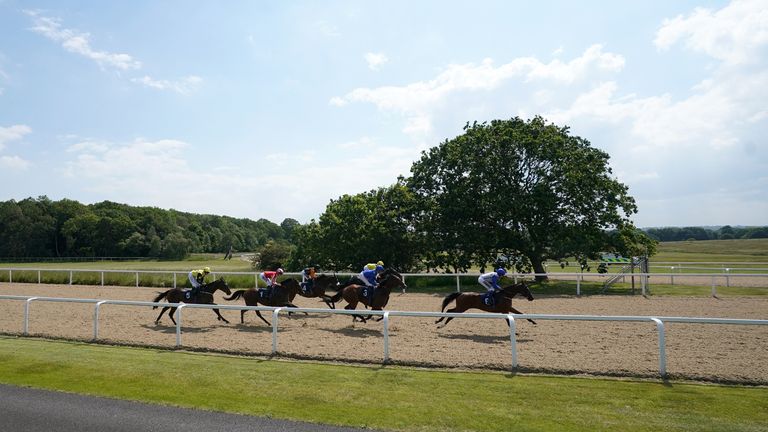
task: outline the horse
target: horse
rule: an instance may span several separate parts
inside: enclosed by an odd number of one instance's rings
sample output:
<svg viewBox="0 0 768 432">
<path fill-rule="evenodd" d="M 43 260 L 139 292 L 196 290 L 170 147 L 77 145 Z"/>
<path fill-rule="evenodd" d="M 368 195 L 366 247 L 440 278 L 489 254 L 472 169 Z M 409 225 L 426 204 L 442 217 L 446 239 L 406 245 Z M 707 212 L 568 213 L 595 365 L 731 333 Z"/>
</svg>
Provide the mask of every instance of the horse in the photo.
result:
<svg viewBox="0 0 768 432">
<path fill-rule="evenodd" d="M 507 314 L 511 312 L 518 314 L 523 313 L 512 307 L 511 303 L 514 296 L 520 294 L 530 301 L 535 300 L 529 288 L 523 280 L 522 282 L 510 286 L 504 287 L 495 295 L 499 298 L 493 306 L 486 305 L 483 301 L 483 297 L 486 293 L 466 293 L 456 292 L 449 295 L 443 299 L 441 312 L 446 310 L 445 309 L 450 302 L 456 300 L 456 307 L 445 311 L 451 313 L 461 313 L 473 308 L 493 313 L 502 313 Z M 445 322 L 437 328 L 443 328 L 454 317 L 441 317 L 434 323 L 437 324 L 445 319 Z M 536 324 L 534 320 L 528 319 L 531 323 Z"/>
<path fill-rule="evenodd" d="M 277 283 L 272 287 L 270 296 L 264 299 L 260 294 L 259 290 L 255 288 L 235 291 L 230 297 L 224 297 L 225 300 L 232 301 L 242 297 L 247 306 L 256 306 L 260 303 L 265 306 L 276 307 L 289 307 L 298 308 L 291 301 L 291 295 L 293 288 L 283 286 Z M 267 325 L 271 325 L 261 314 L 257 309 L 255 312 Z M 241 310 L 241 323 L 244 323 L 244 316 L 247 310 Z M 287 279 L 290 280 L 296 281 L 292 279 Z"/>
<path fill-rule="evenodd" d="M 161 293 L 154 298 L 153 302 L 158 302 L 164 298 L 170 303 L 208 304 L 215 304 L 213 300 L 215 291 L 220 289 L 228 295 L 232 292 L 225 281 L 222 277 L 201 287 L 199 291 L 194 298 L 187 299 L 183 289 L 179 288 L 173 288 Z M 176 322 L 173 316 L 177 308 L 175 307 L 165 306 L 155 321 L 155 324 L 159 324 L 161 318 L 166 311 L 170 308 L 169 316 L 175 326 Z M 220 313 L 218 309 L 213 309 L 219 320 L 229 323 Z M 153 309 L 155 309 L 159 306 L 154 306 Z"/>
<path fill-rule="evenodd" d="M 355 310 L 359 302 L 373 310 L 383 310 L 383 308 L 388 302 L 390 294 L 393 288 L 401 287 L 404 289 L 408 288 L 402 280 L 394 271 L 384 276 L 374 292 L 372 299 L 367 296 L 363 295 L 363 291 L 373 289 L 365 285 L 352 284 L 340 289 L 338 293 L 330 298 L 333 303 L 337 302 L 342 298 L 347 301 L 348 305 L 344 307 L 347 310 Z M 353 324 L 358 318 L 365 323 L 372 315 L 366 317 L 353 315 Z M 379 317 L 376 321 L 381 321 L 384 317 Z"/>
<path fill-rule="evenodd" d="M 280 283 L 285 287 L 289 287 L 292 291 L 289 299 L 292 303 L 296 295 L 309 298 L 318 297 L 322 299 L 330 309 L 335 309 L 335 304 L 331 301 L 331 297 L 325 294 L 327 289 L 332 286 L 338 286 L 338 281 L 337 277 L 323 274 L 319 274 L 313 281 L 309 292 L 307 292 L 301 288 L 300 284 L 294 279 L 288 279 Z"/>
</svg>

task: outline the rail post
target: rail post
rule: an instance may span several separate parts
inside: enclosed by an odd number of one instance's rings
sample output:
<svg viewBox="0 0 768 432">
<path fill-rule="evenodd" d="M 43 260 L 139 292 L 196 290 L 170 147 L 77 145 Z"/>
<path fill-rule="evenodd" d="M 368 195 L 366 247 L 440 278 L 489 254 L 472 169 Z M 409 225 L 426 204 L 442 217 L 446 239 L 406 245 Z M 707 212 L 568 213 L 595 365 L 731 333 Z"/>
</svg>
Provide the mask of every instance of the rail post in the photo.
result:
<svg viewBox="0 0 768 432">
<path fill-rule="evenodd" d="M 24 318 L 24 322 L 23 333 L 25 336 L 29 334 L 29 313 L 30 305 L 31 301 L 32 301 L 38 298 L 39 297 L 32 297 L 28 299 L 27 299 L 25 303 Z"/>
<path fill-rule="evenodd" d="M 518 365 L 517 351 L 516 342 L 516 324 L 514 316 L 512 314 L 508 314 L 506 318 L 507 318 L 509 326 L 510 332 L 511 351 L 512 359 L 512 369 L 517 369 Z"/>
<path fill-rule="evenodd" d="M 138 289 L 139 285 L 139 274 L 138 270 L 135 274 L 136 286 Z"/>
<path fill-rule="evenodd" d="M 674 285 L 674 274 L 673 274 L 675 267 L 673 266 L 671 267 L 670 268 L 670 284 L 673 285 Z"/>
<path fill-rule="evenodd" d="M 384 350 L 384 363 L 389 363 L 389 329 L 388 331 L 389 323 L 389 311 L 385 311 L 383 317 L 383 328 Z"/>
<path fill-rule="evenodd" d="M 9 283 L 12 283 L 13 282 L 12 275 L 12 269 L 9 269 Z"/>
<path fill-rule="evenodd" d="M 576 295 L 579 296 L 581 295 L 581 274 L 579 274 L 578 273 L 577 278 Z"/>
<path fill-rule="evenodd" d="M 41 270 L 38 270 L 38 284 L 41 284 Z"/>
<path fill-rule="evenodd" d="M 725 271 L 726 287 L 730 287 L 729 278 L 730 268 L 726 268 Z"/>
<path fill-rule="evenodd" d="M 104 284 L 104 272 L 102 272 L 104 271 L 100 272 L 101 280 L 101 285 L 103 288 Z"/>
<path fill-rule="evenodd" d="M 98 339 L 99 328 L 99 324 L 100 306 L 107 301 L 105 300 L 101 301 L 100 301 L 95 304 L 94 317 L 94 332 L 93 339 L 96 340 Z"/>
<path fill-rule="evenodd" d="M 457 292 L 461 292 L 460 283 L 460 278 L 458 274 L 456 276 L 456 290 Z"/>
<path fill-rule="evenodd" d="M 176 288 L 177 286 L 177 275 L 175 271 L 173 274 L 173 288 Z"/>
<path fill-rule="evenodd" d="M 284 308 L 278 307 L 273 311 L 272 332 L 273 339 L 272 342 L 272 353 L 273 355 L 277 353 L 278 342 L 277 338 L 278 332 L 278 322 L 279 312 Z"/>
<path fill-rule="evenodd" d="M 716 297 L 717 293 L 716 294 L 716 289 L 715 276 L 712 276 L 711 281 L 711 295 L 712 297 Z"/>
<path fill-rule="evenodd" d="M 72 285 L 73 283 L 73 271 L 70 271 L 69 274 L 69 284 Z"/>
<path fill-rule="evenodd" d="M 666 362 L 665 339 L 665 330 L 663 322 L 657 318 L 651 318 L 651 320 L 655 322 L 657 327 L 659 344 L 659 372 L 662 377 L 666 377 Z"/>
<path fill-rule="evenodd" d="M 186 304 L 182 304 L 177 307 L 176 314 L 176 347 L 180 347 L 181 345 L 181 321 L 182 317 L 181 313 L 182 309 L 186 306 Z"/>
</svg>

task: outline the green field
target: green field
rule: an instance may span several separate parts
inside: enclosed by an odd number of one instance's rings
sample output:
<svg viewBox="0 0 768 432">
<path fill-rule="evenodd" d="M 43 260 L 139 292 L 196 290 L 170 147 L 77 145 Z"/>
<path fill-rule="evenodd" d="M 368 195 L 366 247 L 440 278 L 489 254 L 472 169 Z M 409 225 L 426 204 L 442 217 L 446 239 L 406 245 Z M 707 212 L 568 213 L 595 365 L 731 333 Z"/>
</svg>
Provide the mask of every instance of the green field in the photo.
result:
<svg viewBox="0 0 768 432">
<path fill-rule="evenodd" d="M 763 387 L 722 386 L 686 383 L 532 376 L 498 373 L 422 370 L 398 367 L 369 367 L 334 365 L 112 346 L 0 336 L 0 383 L 171 405 L 320 423 L 405 431 L 510 431 L 595 431 L 763 431 L 768 430 L 768 389 Z"/>
</svg>

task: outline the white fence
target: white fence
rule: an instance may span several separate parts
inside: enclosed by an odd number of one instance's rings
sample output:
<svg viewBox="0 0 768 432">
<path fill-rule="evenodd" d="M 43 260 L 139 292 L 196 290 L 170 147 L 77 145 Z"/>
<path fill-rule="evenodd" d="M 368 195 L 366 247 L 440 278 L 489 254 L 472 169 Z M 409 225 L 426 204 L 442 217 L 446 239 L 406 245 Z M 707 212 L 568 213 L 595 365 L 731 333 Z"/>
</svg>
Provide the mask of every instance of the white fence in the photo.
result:
<svg viewBox="0 0 768 432">
<path fill-rule="evenodd" d="M 687 278 L 703 278 L 711 288 L 711 295 L 716 296 L 718 287 L 730 287 L 731 280 L 745 277 L 765 279 L 764 288 L 768 288 L 768 273 L 732 273 L 730 268 L 725 268 L 722 273 L 639 273 L 625 274 L 626 278 L 635 277 L 639 278 L 640 290 L 643 295 L 648 294 L 649 277 L 653 277 L 654 281 L 668 281 L 674 286 L 675 279 L 683 276 Z M 186 282 L 187 272 L 166 270 L 124 270 L 25 268 L 7 268 L 0 268 L 2 272 L 8 272 L 8 281 L 13 284 L 13 272 L 37 272 L 37 284 L 42 283 L 42 272 L 69 273 L 69 285 L 73 284 L 75 273 L 100 273 L 100 286 L 105 286 L 105 274 L 132 274 L 136 287 L 140 287 L 140 275 L 173 275 L 173 287 L 177 288 L 178 275 L 182 275 L 181 284 Z M 575 295 L 582 295 L 581 282 L 590 281 L 602 282 L 607 278 L 616 274 L 604 274 L 577 272 L 567 273 L 554 272 L 550 273 L 510 273 L 506 276 L 516 282 L 520 279 L 531 279 L 537 276 L 546 276 L 553 279 L 575 280 L 576 284 Z M 461 277 L 478 277 L 479 273 L 453 273 L 449 274 L 435 273 L 402 273 L 403 279 L 415 277 L 444 278 L 455 280 L 456 292 L 462 292 Z M 258 287 L 258 272 L 214 272 L 210 274 L 215 278 L 221 275 L 246 276 L 253 277 L 254 287 Z M 350 276 L 358 273 L 334 273 L 339 276 Z M 300 273 L 285 273 L 286 276 L 300 276 Z M 473 282 L 474 288 L 478 286 Z"/>
<path fill-rule="evenodd" d="M 659 374 L 663 377 L 667 376 L 666 362 L 665 322 L 705 324 L 754 325 L 768 325 L 768 320 L 709 318 L 682 317 L 628 316 L 568 315 L 538 314 L 500 314 L 478 313 L 447 313 L 443 312 L 348 310 L 308 308 L 294 308 L 251 306 L 187 304 L 181 303 L 164 303 L 112 300 L 1 295 L 0 300 L 15 300 L 24 302 L 24 316 L 23 335 L 29 335 L 30 306 L 32 302 L 62 302 L 94 304 L 93 327 L 93 340 L 99 339 L 99 318 L 101 305 L 111 305 L 177 307 L 176 314 L 176 347 L 182 347 L 182 309 L 187 308 L 268 311 L 272 311 L 272 355 L 278 354 L 278 319 L 281 312 L 300 312 L 345 315 L 370 315 L 383 316 L 383 363 L 390 362 L 389 348 L 390 344 L 389 331 L 389 319 L 394 316 L 431 318 L 442 317 L 477 319 L 504 319 L 509 323 L 511 356 L 511 369 L 518 369 L 518 358 L 516 334 L 516 320 L 523 319 L 582 321 L 614 321 L 655 323 L 658 335 L 658 350 Z"/>
</svg>

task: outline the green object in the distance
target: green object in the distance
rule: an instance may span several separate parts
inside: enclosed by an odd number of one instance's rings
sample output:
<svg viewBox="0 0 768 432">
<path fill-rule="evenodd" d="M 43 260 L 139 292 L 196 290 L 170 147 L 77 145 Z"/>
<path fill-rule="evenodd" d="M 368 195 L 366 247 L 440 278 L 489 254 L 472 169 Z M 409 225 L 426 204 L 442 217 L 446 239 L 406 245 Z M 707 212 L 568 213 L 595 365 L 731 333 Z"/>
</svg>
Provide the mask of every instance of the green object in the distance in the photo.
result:
<svg viewBox="0 0 768 432">
<path fill-rule="evenodd" d="M 0 383 L 203 409 L 339 425 L 409 431 L 505 431 L 513 430 L 542 431 L 685 431 L 764 430 L 768 422 L 768 388 L 642 381 L 513 375 L 499 372 L 430 371 L 396 367 L 369 367 L 321 364 L 148 349 L 92 345 L 82 343 L 0 337 Z"/>
</svg>

